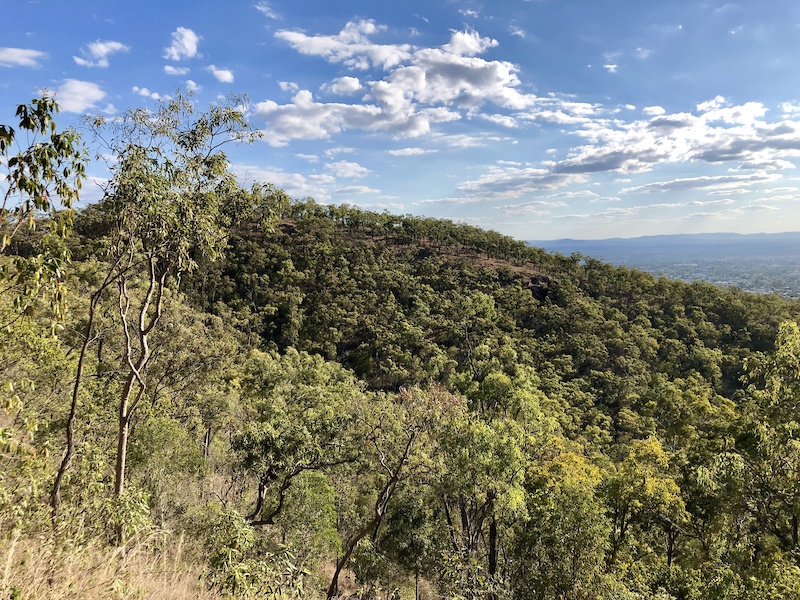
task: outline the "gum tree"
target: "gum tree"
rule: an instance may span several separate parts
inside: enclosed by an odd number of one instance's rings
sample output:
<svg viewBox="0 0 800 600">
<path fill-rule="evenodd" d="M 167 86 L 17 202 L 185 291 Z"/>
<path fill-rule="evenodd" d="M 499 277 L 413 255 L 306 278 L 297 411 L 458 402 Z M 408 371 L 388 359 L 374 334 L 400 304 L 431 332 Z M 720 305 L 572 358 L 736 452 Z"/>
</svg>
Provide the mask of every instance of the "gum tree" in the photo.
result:
<svg viewBox="0 0 800 600">
<path fill-rule="evenodd" d="M 82 181 L 85 177 L 85 152 L 79 135 L 73 129 L 58 132 L 54 116 L 61 110 L 54 98 L 45 94 L 17 107 L 18 128 L 0 123 L 0 254 L 5 253 L 17 232 L 35 229 L 37 216 L 49 216 L 52 231 L 63 237 L 71 224 L 73 203 L 77 200 Z M 48 289 L 52 305 L 58 317 L 62 317 L 65 304 L 64 270 L 69 259 L 67 251 L 56 243 L 28 257 L 16 256 L 12 265 L 4 263 L 0 266 L 0 283 L 9 286 L 4 292 L 16 287 L 15 306 L 20 313 L 31 314 L 34 300 L 43 287 Z"/>
<path fill-rule="evenodd" d="M 126 458 L 131 420 L 152 383 L 148 379 L 148 367 L 153 356 L 153 337 L 162 324 L 165 296 L 178 288 L 182 275 L 193 270 L 200 256 L 213 259 L 224 249 L 229 229 L 235 221 L 258 213 L 267 217 L 267 202 L 260 187 L 248 192 L 241 189 L 229 169 L 229 162 L 223 147 L 231 141 L 253 141 L 259 136 L 245 121 L 243 112 L 244 98 L 232 97 L 197 115 L 190 98 L 180 94 L 176 98 L 161 103 L 155 112 L 144 109 L 131 110 L 112 120 L 94 117 L 89 124 L 105 153 L 113 157 L 112 176 L 99 207 L 107 226 L 104 245 L 108 270 L 97 291 L 113 290 L 120 327 L 121 351 L 121 385 L 117 406 L 117 443 L 114 494 L 119 496 L 124 493 Z M 74 423 L 84 357 L 82 353 L 68 427 Z M 60 482 L 70 460 L 64 460 L 51 496 L 51 504 L 56 508 Z M 92 302 L 84 338 L 91 341 L 93 316 L 98 304 Z M 68 440 L 67 457 L 74 451 L 74 438 Z"/>
</svg>

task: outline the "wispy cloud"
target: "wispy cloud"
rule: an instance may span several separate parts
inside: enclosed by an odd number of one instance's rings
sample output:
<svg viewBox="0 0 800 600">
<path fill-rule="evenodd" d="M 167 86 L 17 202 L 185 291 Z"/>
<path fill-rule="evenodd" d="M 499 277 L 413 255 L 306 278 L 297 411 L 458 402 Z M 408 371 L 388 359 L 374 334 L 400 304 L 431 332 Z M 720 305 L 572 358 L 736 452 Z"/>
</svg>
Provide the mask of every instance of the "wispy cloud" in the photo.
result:
<svg viewBox="0 0 800 600">
<path fill-rule="evenodd" d="M 410 147 L 408 148 L 399 149 L 393 150 L 389 150 L 388 153 L 389 155 L 401 157 L 414 156 L 435 153 L 439 151 L 435 149 L 426 149 L 415 147 Z"/>
<path fill-rule="evenodd" d="M 187 67 L 176 67 L 172 65 L 164 65 L 164 72 L 169 75 L 175 75 L 180 76 L 188 74 L 191 70 Z"/>
<path fill-rule="evenodd" d="M 271 3 L 265 0 L 261 0 L 255 4 L 253 7 L 263 15 L 268 18 L 276 20 L 281 18 L 279 14 L 271 7 Z"/>
</svg>

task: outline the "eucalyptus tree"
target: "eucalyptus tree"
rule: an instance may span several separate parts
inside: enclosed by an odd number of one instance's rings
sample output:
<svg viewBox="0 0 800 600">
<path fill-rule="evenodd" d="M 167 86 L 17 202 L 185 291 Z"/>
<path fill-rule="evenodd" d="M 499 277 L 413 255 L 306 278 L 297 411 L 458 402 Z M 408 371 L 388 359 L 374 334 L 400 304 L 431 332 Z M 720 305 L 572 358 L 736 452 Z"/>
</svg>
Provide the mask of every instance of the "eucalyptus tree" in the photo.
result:
<svg viewBox="0 0 800 600">
<path fill-rule="evenodd" d="M 70 256 L 63 240 L 72 225 L 73 206 L 84 178 L 86 153 L 79 135 L 72 128 L 59 132 L 55 120 L 60 105 L 47 94 L 16 107 L 17 127 L 0 124 L 0 350 L 0 406 L 15 417 L 11 422 L 20 421 L 26 392 L 33 392 L 36 381 L 56 363 L 63 369 L 66 362 L 52 333 L 53 321 L 49 334 L 44 325 L 29 319 L 20 326 L 17 322 L 22 316 L 31 317 L 37 302 L 44 296 L 48 298 L 52 312 L 59 320 L 63 318 L 66 305 L 66 270 Z M 17 443 L 24 437 L 32 439 L 39 414 L 25 417 L 25 426 L 0 427 L 0 440 L 4 447 L 15 448 L 8 456 L 24 456 L 26 444 Z M 30 250 L 19 252 L 19 234 L 34 231 L 44 215 L 48 233 Z M 5 463 L 2 470 L 8 475 L 12 469 Z M 14 257 L 2 256 L 10 250 Z M 22 367 L 32 361 L 33 367 Z"/>
<path fill-rule="evenodd" d="M 178 288 L 181 276 L 195 268 L 199 257 L 214 258 L 224 250 L 229 229 L 234 222 L 258 212 L 264 217 L 269 211 L 261 187 L 249 192 L 242 190 L 229 169 L 229 160 L 222 147 L 231 141 L 254 141 L 259 135 L 244 119 L 244 98 L 233 96 L 197 115 L 191 98 L 180 94 L 175 98 L 162 102 L 155 112 L 145 109 L 134 109 L 112 119 L 94 117 L 88 122 L 106 156 L 112 156 L 110 170 L 112 175 L 99 206 L 108 224 L 104 244 L 108 272 L 96 292 L 113 289 L 120 326 L 122 377 L 117 406 L 117 444 L 114 493 L 117 497 L 124 492 L 126 457 L 131 420 L 151 384 L 148 380 L 148 367 L 153 355 L 151 344 L 154 333 L 162 324 L 165 296 L 169 290 Z M 57 509 L 60 482 L 75 446 L 69 432 L 75 419 L 86 346 L 80 357 L 68 427 L 67 451 L 51 496 L 51 504 Z M 84 337 L 85 346 L 92 339 L 93 318 L 97 305 L 92 302 Z"/>
<path fill-rule="evenodd" d="M 50 218 L 52 229 L 63 238 L 72 222 L 73 204 L 78 198 L 81 183 L 85 176 L 85 164 L 86 154 L 80 137 L 72 128 L 58 132 L 54 117 L 61 110 L 54 98 L 45 94 L 17 107 L 18 129 L 0 123 L 0 255 L 6 251 L 17 232 L 35 229 L 38 217 L 44 214 Z M 13 266 L 6 263 L 0 264 L 0 283 L 11 284 L 5 292 L 17 285 L 15 303 L 18 312 L 31 314 L 34 299 L 44 286 L 48 289 L 52 306 L 59 317 L 63 315 L 66 291 L 64 274 L 69 255 L 64 246 L 55 245 L 28 256 L 17 255 L 13 261 Z"/>
</svg>

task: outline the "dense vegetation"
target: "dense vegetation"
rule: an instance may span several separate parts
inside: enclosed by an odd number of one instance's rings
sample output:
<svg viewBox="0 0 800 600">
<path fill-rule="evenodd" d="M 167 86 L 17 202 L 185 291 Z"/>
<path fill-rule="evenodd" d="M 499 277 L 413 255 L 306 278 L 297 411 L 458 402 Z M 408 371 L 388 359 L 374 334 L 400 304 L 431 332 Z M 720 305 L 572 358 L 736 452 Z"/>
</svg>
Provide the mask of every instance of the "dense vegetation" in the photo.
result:
<svg viewBox="0 0 800 600">
<path fill-rule="evenodd" d="M 180 97 L 154 114 L 134 111 L 111 123 L 93 122 L 115 159 L 105 199 L 70 219 L 70 204 L 52 205 L 46 177 L 32 193 L 39 204 L 27 207 L 19 176 L 8 171 L 3 218 L 0 368 L 4 412 L 0 424 L 0 594 L 11 597 L 164 597 L 590 599 L 790 598 L 800 596 L 800 444 L 796 414 L 800 391 L 800 303 L 700 283 L 686 284 L 576 256 L 551 255 L 498 234 L 444 221 L 376 213 L 291 199 L 269 185 L 242 191 L 230 175 L 220 142 L 252 136 L 234 100 L 199 115 Z M 73 137 L 62 152 L 30 157 L 31 164 L 81 160 Z M 31 229 L 33 209 L 50 213 Z M 54 170 L 63 180 L 82 170 Z"/>
</svg>

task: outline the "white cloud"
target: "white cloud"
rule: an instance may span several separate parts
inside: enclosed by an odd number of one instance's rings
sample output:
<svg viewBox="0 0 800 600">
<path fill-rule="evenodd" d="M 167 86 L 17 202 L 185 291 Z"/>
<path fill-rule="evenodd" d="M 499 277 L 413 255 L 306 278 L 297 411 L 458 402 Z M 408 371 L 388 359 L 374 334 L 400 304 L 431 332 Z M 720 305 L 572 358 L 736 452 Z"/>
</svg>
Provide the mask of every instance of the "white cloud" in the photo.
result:
<svg viewBox="0 0 800 600">
<path fill-rule="evenodd" d="M 453 31 L 450 42 L 442 47 L 443 51 L 459 56 L 473 56 L 483 53 L 488 49 L 496 46 L 500 43 L 494 39 L 483 37 L 475 30 L 468 29 L 465 31 Z"/>
<path fill-rule="evenodd" d="M 121 52 L 128 52 L 130 48 L 126 45 L 116 41 L 109 40 L 105 41 L 98 40 L 79 50 L 84 57 L 73 56 L 74 61 L 80 66 L 106 68 L 109 66 L 109 57 L 113 54 Z"/>
<path fill-rule="evenodd" d="M 388 153 L 393 156 L 398 156 L 402 157 L 407 156 L 415 156 L 427 154 L 434 153 L 438 152 L 438 150 L 430 149 L 426 149 L 415 147 L 410 147 L 412 148 L 407 148 L 395 150 L 389 150 Z"/>
<path fill-rule="evenodd" d="M 344 130 L 354 128 L 373 129 L 382 116 L 379 107 L 342 104 L 323 104 L 314 102 L 310 90 L 301 90 L 294 96 L 292 104 L 280 105 L 273 101 L 266 101 L 253 105 L 254 115 L 267 123 L 267 129 L 263 131 L 265 141 L 275 146 L 282 146 L 295 139 L 326 139 Z"/>
<path fill-rule="evenodd" d="M 243 186 L 248 188 L 254 183 L 260 183 L 269 182 L 282 189 L 290 196 L 294 198 L 313 198 L 318 201 L 323 202 L 330 200 L 329 186 L 335 183 L 335 178 L 326 174 L 307 175 L 286 172 L 280 169 L 273 169 L 250 165 L 234 165 L 230 168 Z"/>
<path fill-rule="evenodd" d="M 643 113 L 648 116 L 658 116 L 662 115 L 666 113 L 666 111 L 663 107 L 659 106 L 650 106 L 643 108 Z"/>
<path fill-rule="evenodd" d="M 151 91 L 145 87 L 133 86 L 132 90 L 135 94 L 158 101 L 163 99 L 166 97 Z"/>
<path fill-rule="evenodd" d="M 618 64 L 604 64 L 603 66 L 608 72 L 613 74 L 617 72 L 618 68 Z"/>
<path fill-rule="evenodd" d="M 663 192 L 697 190 L 719 190 L 733 188 L 743 185 L 749 185 L 774 181 L 780 179 L 780 175 L 763 172 L 752 174 L 738 175 L 702 176 L 661 181 L 622 189 L 621 193 Z"/>
<path fill-rule="evenodd" d="M 336 188 L 333 193 L 344 195 L 351 195 L 374 194 L 378 194 L 381 190 L 373 188 L 366 186 L 344 186 L 346 187 Z"/>
<path fill-rule="evenodd" d="M 563 202 L 552 202 L 537 200 L 532 201 L 516 205 L 510 205 L 499 207 L 506 215 L 547 215 L 552 214 L 552 209 L 568 206 Z"/>
<path fill-rule="evenodd" d="M 332 36 L 310 36 L 298 31 L 283 30 L 276 32 L 275 37 L 287 42 L 296 50 L 303 54 L 325 57 L 331 63 L 343 63 L 352 68 L 367 69 L 370 65 L 385 68 L 391 68 L 410 58 L 411 46 L 407 44 L 395 45 L 378 45 L 370 42 L 368 36 L 386 29 L 377 25 L 370 19 L 356 22 L 349 22 L 339 34 Z"/>
<path fill-rule="evenodd" d="M 164 65 L 164 72 L 169 75 L 175 75 L 180 76 L 188 74 L 190 71 L 190 69 L 186 67 L 177 67 L 170 65 Z"/>
<path fill-rule="evenodd" d="M 714 99 L 700 103 L 696 106 L 697 112 L 704 112 L 718 109 L 725 105 L 726 100 L 722 95 L 717 95 Z"/>
<path fill-rule="evenodd" d="M 106 93 L 95 83 L 72 79 L 66 79 L 57 89 L 55 96 L 63 111 L 74 113 L 83 113 L 96 107 L 98 102 L 105 98 Z M 111 107 L 106 107 L 105 111 L 110 112 Z"/>
<path fill-rule="evenodd" d="M 232 83 L 234 80 L 234 76 L 232 71 L 227 69 L 218 68 L 212 64 L 206 68 L 219 82 L 224 83 Z"/>
<path fill-rule="evenodd" d="M 794 115 L 800 113 L 800 103 L 792 102 L 785 102 L 780 105 L 783 112 L 785 116 Z"/>
<path fill-rule="evenodd" d="M 285 92 L 289 92 L 294 93 L 299 91 L 299 87 L 297 83 L 291 82 L 279 81 L 278 83 L 281 90 Z"/>
<path fill-rule="evenodd" d="M 586 179 L 584 175 L 576 174 L 555 173 L 548 169 L 529 167 L 518 167 L 493 166 L 483 175 L 476 179 L 464 182 L 456 188 L 471 198 L 490 200 L 513 199 L 528 193 L 546 190 L 552 190 L 573 183 L 580 183 Z"/>
<path fill-rule="evenodd" d="M 192 58 L 198 55 L 198 45 L 201 37 L 189 28 L 179 27 L 172 34 L 172 42 L 170 46 L 165 49 L 164 58 L 175 61 L 178 61 L 185 58 Z"/>
<path fill-rule="evenodd" d="M 37 68 L 41 66 L 39 61 L 47 57 L 46 53 L 38 50 L 17 48 L 0 47 L 0 66 L 5 67 L 28 67 Z"/>
<path fill-rule="evenodd" d="M 257 10 L 263 15 L 268 18 L 277 20 L 281 18 L 272 8 L 269 2 L 265 0 L 261 0 L 255 4 L 254 7 Z"/>
<path fill-rule="evenodd" d="M 300 153 L 295 155 L 298 157 L 311 163 L 316 163 L 320 160 L 319 156 L 311 154 L 304 154 Z"/>
<path fill-rule="evenodd" d="M 494 114 L 482 114 L 479 116 L 483 119 L 493 123 L 499 125 L 509 128 L 513 128 L 518 126 L 518 121 L 514 117 L 506 115 Z"/>
<path fill-rule="evenodd" d="M 340 161 L 338 162 L 325 165 L 325 169 L 337 177 L 348 178 L 362 178 L 367 176 L 371 171 L 368 169 L 357 163 L 345 161 Z"/>
<path fill-rule="evenodd" d="M 510 26 L 509 31 L 512 36 L 516 36 L 525 39 L 527 34 L 525 30 L 519 27 L 515 26 Z"/>
<path fill-rule="evenodd" d="M 338 155 L 343 154 L 354 154 L 357 150 L 353 147 L 349 147 L 339 146 L 326 149 L 324 153 L 327 158 L 332 158 Z"/>
<path fill-rule="evenodd" d="M 310 91 L 298 90 L 291 104 L 281 105 L 268 101 L 258 105 L 258 115 L 267 121 L 268 141 L 275 145 L 282 145 L 293 139 L 323 139 L 347 129 L 383 130 L 402 137 L 416 137 L 429 134 L 433 124 L 461 119 L 465 113 L 472 115 L 488 101 L 511 111 L 532 106 L 539 100 L 533 95 L 520 93 L 516 66 L 509 62 L 485 60 L 474 55 L 496 46 L 498 42 L 470 29 L 451 32 L 450 41 L 438 48 L 416 48 L 410 45 L 384 45 L 372 42 L 369 37 L 386 30 L 372 21 L 349 22 L 338 34 L 310 36 L 302 32 L 283 30 L 276 33 L 276 38 L 286 41 L 300 53 L 322 57 L 332 63 L 341 63 L 353 69 L 380 68 L 387 71 L 385 78 L 365 83 L 354 77 L 342 77 L 326 89 L 341 93 L 353 93 L 367 87 L 360 105 L 314 103 Z M 509 117 L 496 116 L 495 122 L 508 126 L 514 125 Z M 290 86 L 281 84 L 284 91 L 294 91 Z"/>
<path fill-rule="evenodd" d="M 189 92 L 196 92 L 201 91 L 202 87 L 194 81 L 190 79 L 185 81 L 185 83 L 186 87 Z"/>
<path fill-rule="evenodd" d="M 346 76 L 345 77 L 341 77 L 335 80 L 329 89 L 336 94 L 345 95 L 350 95 L 358 92 L 363 88 L 358 78 Z"/>
</svg>

